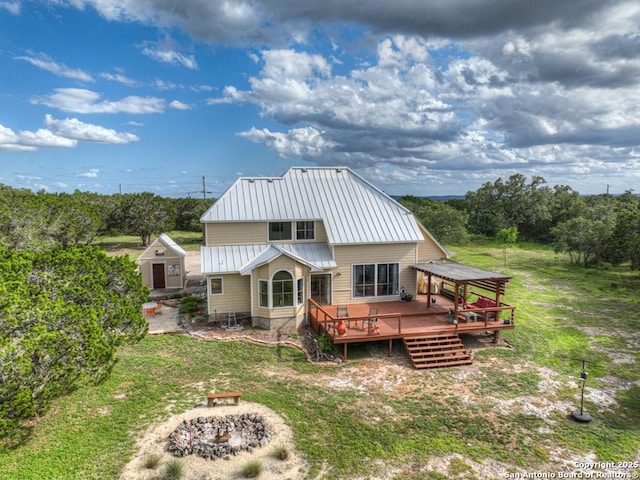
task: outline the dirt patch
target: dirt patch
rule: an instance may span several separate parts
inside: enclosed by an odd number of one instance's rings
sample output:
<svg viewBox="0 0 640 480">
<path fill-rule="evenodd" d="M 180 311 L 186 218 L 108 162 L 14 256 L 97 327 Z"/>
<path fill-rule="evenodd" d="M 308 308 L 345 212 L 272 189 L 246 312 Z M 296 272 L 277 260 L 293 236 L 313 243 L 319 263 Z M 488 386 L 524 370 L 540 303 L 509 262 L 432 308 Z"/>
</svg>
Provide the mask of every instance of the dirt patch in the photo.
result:
<svg viewBox="0 0 640 480">
<path fill-rule="evenodd" d="M 308 468 L 303 459 L 295 450 L 292 431 L 277 414 L 263 405 L 241 401 L 239 406 L 198 407 L 170 418 L 149 430 L 138 442 L 138 450 L 134 457 L 123 469 L 120 476 L 121 480 L 153 480 L 162 472 L 168 462 L 176 457 L 167 451 L 168 437 L 181 422 L 200 417 L 222 417 L 247 413 L 262 416 L 270 428 L 271 438 L 268 446 L 255 448 L 250 452 L 244 451 L 215 460 L 207 460 L 192 454 L 178 459 L 183 465 L 184 478 L 202 480 L 211 480 L 235 478 L 242 478 L 241 472 L 244 465 L 251 460 L 258 460 L 262 466 L 261 479 L 288 479 L 293 480 L 303 477 Z M 156 454 L 160 459 L 156 468 L 145 468 L 145 461 Z M 283 460 L 275 456 L 276 449 L 285 448 L 289 458 Z"/>
</svg>

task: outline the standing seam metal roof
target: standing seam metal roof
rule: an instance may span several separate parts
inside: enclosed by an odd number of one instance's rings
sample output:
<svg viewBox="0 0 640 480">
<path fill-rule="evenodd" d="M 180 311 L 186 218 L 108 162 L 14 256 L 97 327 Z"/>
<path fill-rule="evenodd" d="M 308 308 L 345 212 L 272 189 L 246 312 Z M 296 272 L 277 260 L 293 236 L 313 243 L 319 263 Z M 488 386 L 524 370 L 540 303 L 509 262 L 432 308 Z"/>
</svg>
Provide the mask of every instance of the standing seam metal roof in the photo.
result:
<svg viewBox="0 0 640 480">
<path fill-rule="evenodd" d="M 410 211 L 348 168 L 311 168 L 293 167 L 280 178 L 239 178 L 201 217 L 201 222 L 229 222 L 323 220 L 330 244 L 342 244 L 420 242 L 424 241 L 417 222 Z"/>
</svg>

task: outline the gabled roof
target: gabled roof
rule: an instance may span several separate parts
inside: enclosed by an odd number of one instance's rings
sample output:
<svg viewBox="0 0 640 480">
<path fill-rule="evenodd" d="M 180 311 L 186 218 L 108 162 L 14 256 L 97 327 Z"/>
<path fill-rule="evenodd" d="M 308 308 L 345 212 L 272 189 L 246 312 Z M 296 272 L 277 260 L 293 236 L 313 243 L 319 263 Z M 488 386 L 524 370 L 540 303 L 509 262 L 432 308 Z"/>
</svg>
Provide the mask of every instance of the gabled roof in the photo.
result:
<svg viewBox="0 0 640 480">
<path fill-rule="evenodd" d="M 156 248 L 159 243 L 161 243 L 167 248 L 168 248 L 181 258 L 186 256 L 186 251 L 181 247 L 165 233 L 162 233 L 158 238 L 149 244 L 149 245 L 138 258 L 143 257 L 147 251 L 153 248 Z"/>
<path fill-rule="evenodd" d="M 416 242 L 424 241 L 417 222 L 410 211 L 348 168 L 311 168 L 293 167 L 281 177 L 269 178 L 239 178 L 201 217 L 201 222 L 228 222 L 322 220 L 330 243 L 334 245 L 343 244 Z"/>
<path fill-rule="evenodd" d="M 313 271 L 321 271 L 325 269 L 336 268 L 336 264 L 327 245 L 323 243 L 310 243 L 306 244 L 272 244 L 221 246 L 201 246 L 201 274 L 221 274 L 232 273 L 249 274 L 253 269 L 270 262 L 282 255 L 285 255 L 307 266 Z"/>
</svg>

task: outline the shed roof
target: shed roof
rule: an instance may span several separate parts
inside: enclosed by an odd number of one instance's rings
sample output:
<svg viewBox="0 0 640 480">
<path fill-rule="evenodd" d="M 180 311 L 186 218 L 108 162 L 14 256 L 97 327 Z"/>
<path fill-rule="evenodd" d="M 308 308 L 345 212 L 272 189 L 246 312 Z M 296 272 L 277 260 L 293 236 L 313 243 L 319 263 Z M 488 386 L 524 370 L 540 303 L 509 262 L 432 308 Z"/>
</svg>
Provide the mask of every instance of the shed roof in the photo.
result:
<svg viewBox="0 0 640 480">
<path fill-rule="evenodd" d="M 239 178 L 201 217 L 202 222 L 292 221 L 299 220 L 323 220 L 330 244 L 390 243 L 403 242 L 423 242 L 424 238 L 412 213 L 379 189 L 348 168 L 309 168 L 295 167 L 288 170 L 282 177 L 266 178 Z"/>
<path fill-rule="evenodd" d="M 495 282 L 502 282 L 506 283 L 511 277 L 509 276 L 480 269 L 456 263 L 422 263 L 412 266 L 417 270 L 429 273 L 443 279 L 458 282 L 486 281 Z"/>
<path fill-rule="evenodd" d="M 336 264 L 327 245 L 323 243 L 310 243 L 306 244 L 269 244 L 222 246 L 201 246 L 201 274 L 216 274 L 237 273 L 246 274 L 259 266 L 266 264 L 282 255 L 288 256 L 299 262 L 304 264 L 317 271 L 336 267 Z"/>
<path fill-rule="evenodd" d="M 158 243 L 162 243 L 165 247 L 171 250 L 178 256 L 182 258 L 186 256 L 186 251 L 181 247 L 172 239 L 165 233 L 161 233 L 153 242 L 152 241 L 138 258 L 140 260 L 144 256 L 146 252 L 152 249 L 157 247 Z"/>
</svg>

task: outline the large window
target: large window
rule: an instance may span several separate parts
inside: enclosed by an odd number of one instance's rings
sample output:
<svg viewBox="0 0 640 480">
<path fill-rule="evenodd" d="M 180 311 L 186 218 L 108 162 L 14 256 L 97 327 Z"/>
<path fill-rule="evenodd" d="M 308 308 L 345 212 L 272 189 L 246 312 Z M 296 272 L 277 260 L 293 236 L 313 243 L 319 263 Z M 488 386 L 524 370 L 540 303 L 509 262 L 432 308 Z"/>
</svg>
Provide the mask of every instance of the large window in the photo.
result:
<svg viewBox="0 0 640 480">
<path fill-rule="evenodd" d="M 296 240 L 315 240 L 315 221 L 297 221 L 296 224 Z"/>
<path fill-rule="evenodd" d="M 398 293 L 399 276 L 398 274 L 399 266 L 396 262 L 391 264 L 377 264 L 377 295 L 397 295 Z"/>
<path fill-rule="evenodd" d="M 292 226 L 291 222 L 269 222 L 269 231 L 268 233 L 269 241 L 288 240 L 292 240 Z"/>
<path fill-rule="evenodd" d="M 397 295 L 399 292 L 399 264 L 394 263 L 388 264 L 375 264 L 353 265 L 353 297 L 361 297 L 380 296 Z"/>
<path fill-rule="evenodd" d="M 272 300 L 273 298 L 272 306 L 275 307 L 294 306 L 294 295 L 293 278 L 289 272 L 285 271 L 279 271 L 273 276 L 272 285 Z"/>
</svg>

